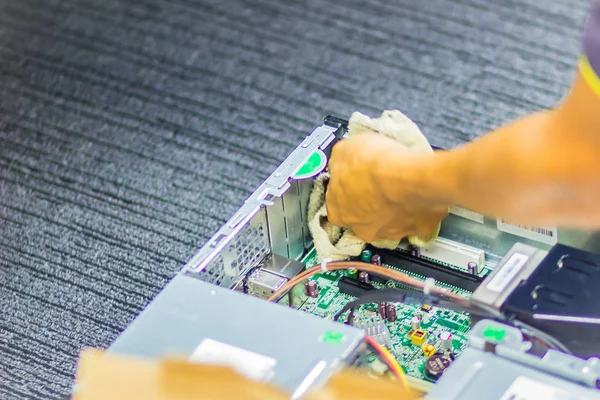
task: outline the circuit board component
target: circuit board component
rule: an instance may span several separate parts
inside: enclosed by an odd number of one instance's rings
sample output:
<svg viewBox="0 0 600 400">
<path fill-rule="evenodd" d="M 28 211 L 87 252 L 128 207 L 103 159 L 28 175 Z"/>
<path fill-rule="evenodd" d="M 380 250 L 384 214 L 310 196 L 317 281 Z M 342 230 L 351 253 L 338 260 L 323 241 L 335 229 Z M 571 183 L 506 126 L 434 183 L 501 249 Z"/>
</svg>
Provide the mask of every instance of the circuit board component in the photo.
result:
<svg viewBox="0 0 600 400">
<path fill-rule="evenodd" d="M 438 237 L 429 245 L 416 250 L 406 242 L 401 242 L 398 248 L 411 254 L 416 257 L 420 257 L 434 261 L 438 263 L 456 268 L 474 275 L 479 275 L 483 270 L 485 263 L 485 251 L 444 238 Z"/>
<path fill-rule="evenodd" d="M 429 357 L 435 354 L 436 352 L 436 348 L 431 344 L 425 344 L 422 348 L 423 353 L 424 355 Z"/>
<path fill-rule="evenodd" d="M 257 269 L 249 276 L 247 283 L 248 293 L 257 297 L 268 298 L 287 282 L 287 279 L 268 271 Z"/>
<path fill-rule="evenodd" d="M 435 354 L 427 359 L 424 364 L 424 374 L 429 378 L 433 380 L 437 380 L 450 365 L 452 361 L 451 359 L 446 357 L 442 354 Z"/>
<path fill-rule="evenodd" d="M 389 349 L 409 376 L 425 381 L 432 382 L 439 378 L 444 369 L 438 365 L 451 364 L 453 359 L 466 347 L 467 341 L 466 337 L 470 329 L 470 318 L 469 314 L 443 309 L 429 305 L 413 305 L 398 303 L 382 303 L 381 309 L 385 318 L 380 313 L 380 304 L 364 304 L 355 310 L 353 323 L 367 334 Z M 368 292 L 388 287 L 407 289 L 403 285 L 390 281 L 372 279 L 369 283 L 359 281 L 360 267 L 357 273 L 350 271 L 334 271 L 315 275 L 312 279 L 316 281 L 320 290 L 317 298 L 307 297 L 304 290 L 296 292 L 304 296 L 296 299 L 294 304 L 302 311 L 331 320 L 345 305 Z M 469 296 L 471 292 L 438 282 L 441 287 L 465 297 Z M 303 261 L 307 268 L 318 264 L 314 250 L 306 256 Z M 426 361 L 432 356 L 431 364 L 437 359 L 436 354 L 441 354 L 445 360 L 436 360 L 436 366 L 426 367 Z M 401 271 L 415 278 L 423 280 L 426 278 L 385 264 L 384 266 Z M 368 362 L 373 364 L 377 359 L 374 355 Z M 414 320 L 418 320 L 417 326 L 413 328 Z M 418 331 L 414 343 L 412 336 Z M 395 316 L 390 312 L 393 307 Z M 369 254 L 369 262 L 373 253 Z"/>
<path fill-rule="evenodd" d="M 372 321 L 364 320 L 360 320 L 355 323 L 355 326 L 359 328 L 364 329 L 367 335 L 372 337 L 378 342 L 388 348 L 392 348 L 391 336 L 390 332 L 384 322 L 379 318 L 375 317 Z"/>
<path fill-rule="evenodd" d="M 409 332 L 408 336 L 411 340 L 411 343 L 416 346 L 422 346 L 427 338 L 427 334 L 428 333 L 423 330 L 419 329 L 412 331 Z"/>
</svg>

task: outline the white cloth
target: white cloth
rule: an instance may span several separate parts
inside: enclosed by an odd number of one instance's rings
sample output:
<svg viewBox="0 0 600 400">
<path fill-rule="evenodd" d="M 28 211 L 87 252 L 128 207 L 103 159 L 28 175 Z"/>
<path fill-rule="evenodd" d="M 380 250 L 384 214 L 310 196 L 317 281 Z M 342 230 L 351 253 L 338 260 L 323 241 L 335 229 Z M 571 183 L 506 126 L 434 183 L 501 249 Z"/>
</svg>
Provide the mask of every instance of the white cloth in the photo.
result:
<svg viewBox="0 0 600 400">
<path fill-rule="evenodd" d="M 334 226 L 327 220 L 327 211 L 325 199 L 326 186 L 330 176 L 328 172 L 324 172 L 315 179 L 309 201 L 308 212 L 309 229 L 311 233 L 320 263 L 325 258 L 329 258 L 333 261 L 345 260 L 353 256 L 358 256 L 367 244 L 349 230 Z M 348 123 L 348 136 L 351 137 L 367 133 L 378 133 L 398 141 L 411 151 L 423 153 L 434 153 L 427 140 L 420 131 L 416 124 L 398 110 L 385 110 L 380 118 L 372 119 L 358 112 L 353 113 Z M 423 247 L 435 239 L 439 233 L 440 225 L 432 234 L 425 238 L 421 238 L 414 236 L 409 237 L 409 242 L 418 247 Z M 380 240 L 370 243 L 377 248 L 395 249 L 398 245 L 399 241 Z"/>
</svg>

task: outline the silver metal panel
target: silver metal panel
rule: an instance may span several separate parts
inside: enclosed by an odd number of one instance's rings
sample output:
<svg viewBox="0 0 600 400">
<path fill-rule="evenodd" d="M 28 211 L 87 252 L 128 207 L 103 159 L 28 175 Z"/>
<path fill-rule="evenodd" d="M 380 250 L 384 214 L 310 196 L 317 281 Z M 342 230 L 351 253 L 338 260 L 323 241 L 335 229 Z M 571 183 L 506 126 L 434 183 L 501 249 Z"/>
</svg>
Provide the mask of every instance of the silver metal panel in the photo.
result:
<svg viewBox="0 0 600 400">
<path fill-rule="evenodd" d="M 516 243 L 507 253 L 506 255 L 493 271 L 482 283 L 475 291 L 472 296 L 472 301 L 492 306 L 497 309 L 500 309 L 506 299 L 522 281 L 528 278 L 546 256 L 548 252 L 537 248 L 520 243 Z M 522 256 L 523 261 L 519 264 L 514 262 L 513 255 Z M 491 282 L 498 282 L 497 289 L 491 288 Z M 507 263 L 510 259 L 511 263 Z"/>
<path fill-rule="evenodd" d="M 268 229 L 271 246 L 271 251 L 275 254 L 289 258 L 289 249 L 287 240 L 285 215 L 284 208 L 284 203 L 282 198 L 274 198 L 271 206 L 267 207 L 267 213 Z"/>
<path fill-rule="evenodd" d="M 305 249 L 309 249 L 312 245 L 312 238 L 308 226 L 308 216 L 307 214 L 310 194 L 313 186 L 313 180 L 312 179 L 308 180 L 301 180 L 297 181 L 299 190 L 300 204 L 302 223 L 303 234 L 304 244 Z"/>
<path fill-rule="evenodd" d="M 289 254 L 289 258 L 297 260 L 301 258 L 304 252 L 304 242 L 302 225 L 303 225 L 301 204 L 299 192 L 298 181 L 292 179 L 290 182 L 291 188 L 284 194 L 283 201 L 284 211 L 285 217 L 286 237 L 288 245 Z"/>
<path fill-rule="evenodd" d="M 287 282 L 287 279 L 271 272 L 260 269 L 256 269 L 247 279 L 248 294 L 251 295 L 267 299 L 272 295 Z"/>
<path fill-rule="evenodd" d="M 465 244 L 482 249 L 491 254 L 502 257 L 509 251 L 514 244 L 518 242 L 545 250 L 549 250 L 551 246 L 543 243 L 531 240 L 504 232 L 497 229 L 496 220 L 485 216 L 483 225 L 479 223 L 454 215 L 449 215 L 443 222 L 440 236 Z M 596 253 L 600 253 L 600 232 L 590 232 L 566 229 L 558 229 L 558 242 L 569 246 Z"/>
<path fill-rule="evenodd" d="M 185 275 L 177 275 L 108 349 L 112 352 L 156 358 L 167 355 L 190 356 L 201 342 L 206 338 L 272 358 L 277 361 L 270 382 L 290 392 L 294 392 L 318 365 L 315 384 L 321 383 L 334 371 L 342 365 L 342 361 L 354 354 L 362 342 L 364 334 L 361 330 L 347 325 L 326 320 L 237 292 L 218 287 Z M 344 339 L 337 344 L 322 340 L 325 334 L 330 331 L 342 334 Z"/>
<path fill-rule="evenodd" d="M 294 277 L 304 269 L 304 264 L 298 261 L 287 258 L 273 254 L 265 260 L 265 262 L 261 264 L 260 269 L 276 274 L 287 279 L 291 279 Z"/>
<path fill-rule="evenodd" d="M 429 400 L 506 400 L 510 399 L 541 400 L 559 399 L 564 400 L 585 400 L 600 399 L 600 392 L 595 390 L 543 372 L 473 348 L 467 348 L 462 353 L 444 374 L 425 398 Z M 526 382 L 521 389 L 508 390 L 518 378 L 531 382 L 528 390 Z M 545 387 L 555 392 L 556 396 L 547 396 L 537 387 Z"/>
<path fill-rule="evenodd" d="M 261 210 L 240 232 L 237 236 L 235 241 L 232 241 L 222 252 L 225 264 L 226 276 L 236 277 L 258 263 L 260 259 L 267 255 L 269 251 L 269 245 L 267 237 L 266 219 L 264 209 Z"/>
<path fill-rule="evenodd" d="M 426 398 L 431 399 L 516 399 L 531 400 L 540 399 L 600 399 L 600 391 L 598 385 L 600 374 L 600 360 L 592 358 L 586 360 L 550 349 L 542 358 L 526 352 L 532 344 L 524 340 L 521 332 L 517 329 L 492 320 L 482 320 L 475 325 L 469 335 L 469 345 L 444 373 L 439 381 Z"/>
<path fill-rule="evenodd" d="M 229 287 L 233 286 L 241 275 L 245 274 L 248 270 L 256 265 L 270 253 L 270 246 L 267 233 L 268 233 L 265 208 L 260 208 L 254 215 L 250 221 L 243 225 L 239 225 L 239 231 L 220 252 L 198 275 L 199 278 L 208 282 L 218 285 Z"/>
<path fill-rule="evenodd" d="M 282 197 L 290 188 L 290 178 L 308 157 L 313 152 L 322 146 L 328 146 L 335 138 L 336 132 L 339 128 L 323 125 L 314 130 L 259 187 L 245 202 L 235 215 L 201 248 L 183 268 L 182 273 L 211 281 L 221 285 L 231 283 L 227 280 L 214 279 L 220 272 L 203 271 L 221 265 L 223 261 L 218 258 L 223 257 L 221 253 L 236 237 L 261 209 L 272 205 L 274 200 Z M 285 251 L 280 254 L 287 256 Z M 302 194 L 306 196 L 306 190 Z"/>
</svg>

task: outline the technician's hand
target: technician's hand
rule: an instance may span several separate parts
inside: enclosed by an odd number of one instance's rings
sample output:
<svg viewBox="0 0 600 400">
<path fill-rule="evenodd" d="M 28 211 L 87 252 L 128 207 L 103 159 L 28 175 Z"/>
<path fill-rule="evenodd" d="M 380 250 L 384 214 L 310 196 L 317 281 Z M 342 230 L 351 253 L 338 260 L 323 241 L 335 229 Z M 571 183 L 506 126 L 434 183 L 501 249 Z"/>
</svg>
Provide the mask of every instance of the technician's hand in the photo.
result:
<svg viewBox="0 0 600 400">
<path fill-rule="evenodd" d="M 343 140 L 334 146 L 329 163 L 329 168 L 331 176 L 326 195 L 328 218 L 332 224 L 350 229 L 360 238 L 368 242 L 380 239 L 398 240 L 408 236 L 426 237 L 436 230 L 439 223 L 448 213 L 448 206 L 435 199 L 430 199 L 421 191 L 425 168 L 435 155 L 412 154 L 402 145 L 391 139 L 375 134 L 365 134 Z"/>
</svg>

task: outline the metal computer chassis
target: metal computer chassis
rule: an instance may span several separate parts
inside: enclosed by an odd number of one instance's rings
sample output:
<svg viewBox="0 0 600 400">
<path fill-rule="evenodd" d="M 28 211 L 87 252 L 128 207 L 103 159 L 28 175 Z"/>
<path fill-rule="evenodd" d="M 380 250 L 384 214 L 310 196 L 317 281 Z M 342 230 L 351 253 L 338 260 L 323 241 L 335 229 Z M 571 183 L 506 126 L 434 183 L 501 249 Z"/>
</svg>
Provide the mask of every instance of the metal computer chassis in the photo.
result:
<svg viewBox="0 0 600 400">
<path fill-rule="evenodd" d="M 247 371 L 246 364 L 255 366 L 255 361 L 239 364 L 251 352 L 251 360 L 265 360 L 264 371 L 266 380 L 296 394 L 325 381 L 330 374 L 342 365 L 353 364 L 362 353 L 364 332 L 358 328 L 346 326 L 232 290 L 247 280 L 248 293 L 265 298 L 282 279 L 290 279 L 283 272 L 282 266 L 292 266 L 285 271 L 298 271 L 303 267 L 291 260 L 300 260 L 313 246 L 307 223 L 307 209 L 313 178 L 325 169 L 332 146 L 346 135 L 346 122 L 334 117 L 328 117 L 323 125 L 313 131 L 260 186 L 157 296 L 108 349 L 113 352 L 155 358 L 175 354 L 189 357 L 193 360 L 216 352 L 224 360 L 238 359 L 235 366 Z M 449 274 L 450 267 L 470 259 L 485 260 L 485 272 L 493 269 L 518 241 L 544 251 L 552 248 L 550 244 L 531 240 L 499 229 L 495 220 L 463 210 L 444 220 L 440 234 L 442 243 L 435 252 L 424 253 L 424 257 L 402 265 L 406 268 L 412 264 L 415 273 L 424 274 L 422 268 L 429 268 L 426 274 L 444 282 L 444 277 L 456 278 L 456 284 L 469 283 L 468 291 L 475 290 L 483 278 L 458 270 L 457 275 Z M 599 234 L 558 230 L 558 242 L 587 250 L 600 249 Z M 345 340 L 342 346 L 327 347 L 324 339 L 329 331 L 343 331 Z M 266 270 L 277 271 L 277 276 L 260 277 L 255 274 L 259 265 L 261 274 Z M 407 257 L 399 252 L 392 252 L 387 257 Z M 298 361 L 293 365 L 288 364 L 290 357 Z"/>
<path fill-rule="evenodd" d="M 294 176 L 312 154 L 319 150 L 328 158 L 334 144 L 346 135 L 347 121 L 334 117 L 327 117 L 323 125 L 315 129 L 254 192 L 228 222 L 223 225 L 215 234 L 185 266 L 181 273 L 216 285 L 233 288 L 247 272 L 272 253 L 298 261 L 311 248 L 312 242 L 307 224 L 307 206 L 313 179 L 326 165 L 299 179 Z M 499 230 L 495 220 L 479 215 L 477 222 L 472 218 L 465 218 L 463 213 L 449 215 L 442 225 L 441 237 L 485 251 L 487 261 L 491 269 L 518 241 L 548 251 L 552 245 Z M 558 230 L 558 242 L 589 251 L 600 249 L 600 234 L 568 230 Z"/>
</svg>

